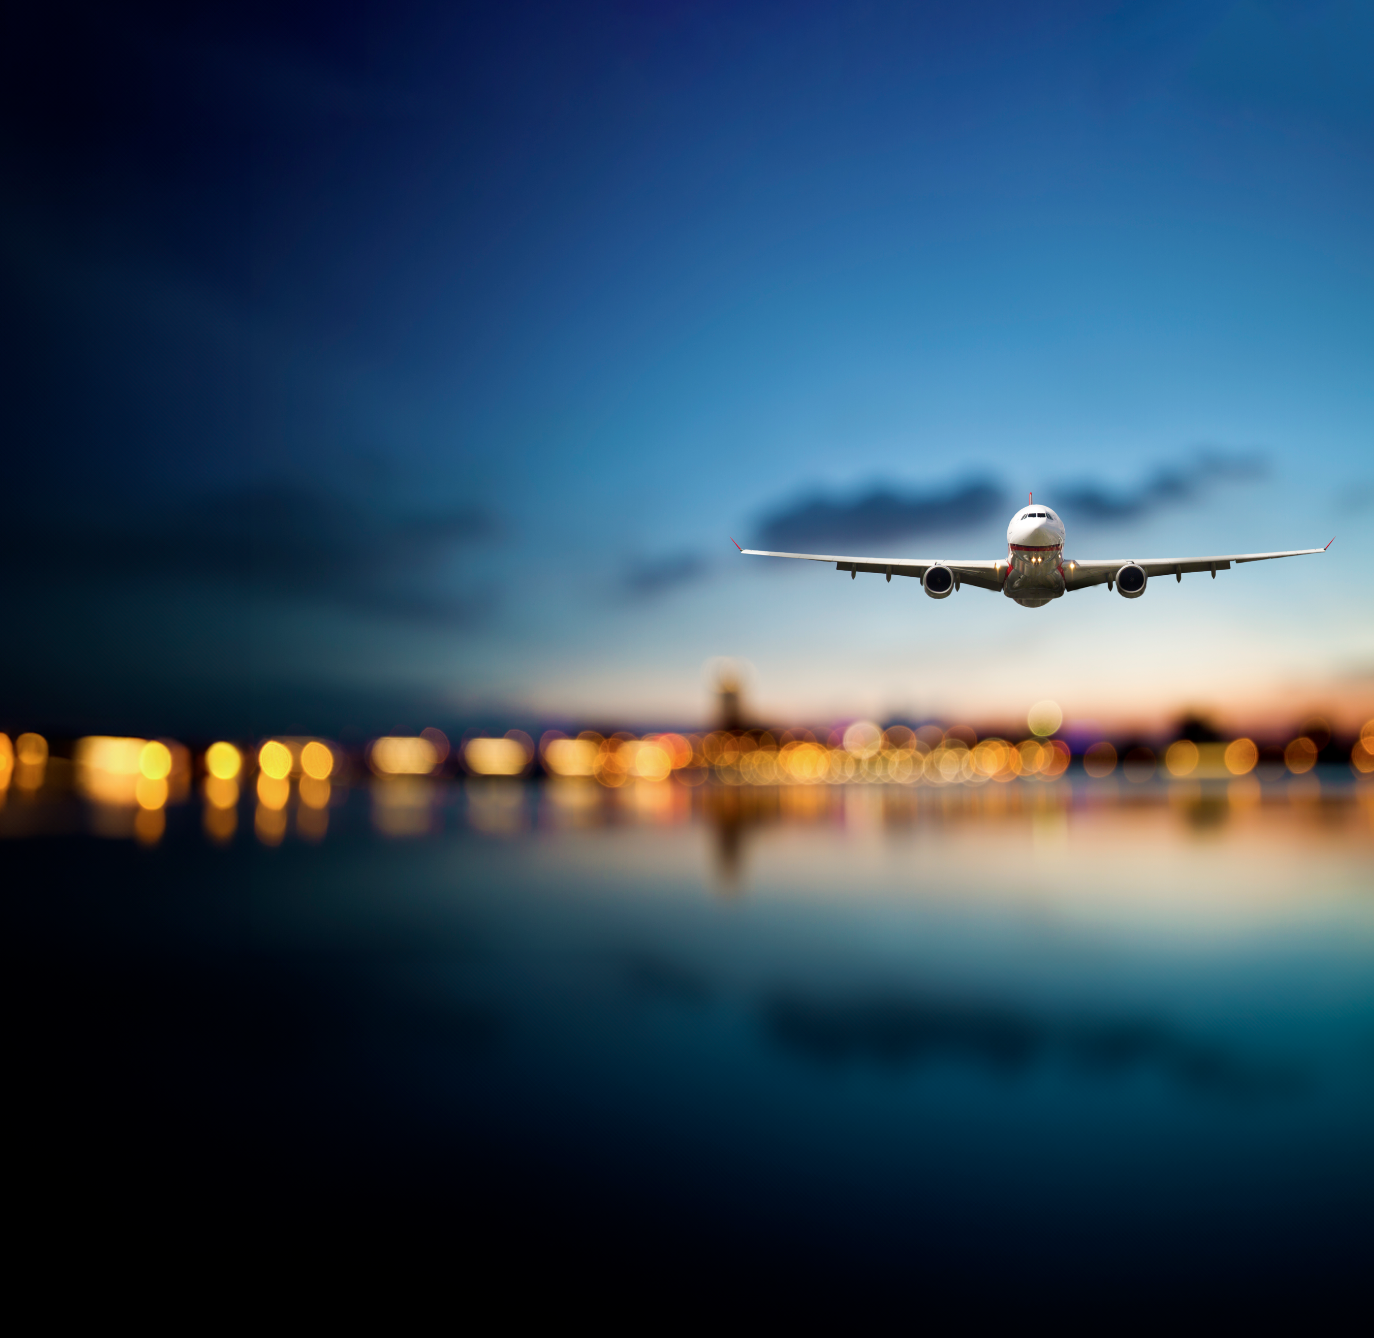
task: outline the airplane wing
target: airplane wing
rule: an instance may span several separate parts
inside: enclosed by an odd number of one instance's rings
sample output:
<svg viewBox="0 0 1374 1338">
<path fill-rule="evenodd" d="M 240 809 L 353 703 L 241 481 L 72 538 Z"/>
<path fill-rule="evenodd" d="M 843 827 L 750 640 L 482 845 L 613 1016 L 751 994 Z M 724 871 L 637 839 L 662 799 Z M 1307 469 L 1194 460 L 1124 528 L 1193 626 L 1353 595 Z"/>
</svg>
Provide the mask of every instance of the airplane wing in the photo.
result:
<svg viewBox="0 0 1374 1338">
<path fill-rule="evenodd" d="M 966 584 L 995 591 L 1000 590 L 1007 564 L 1005 560 L 964 560 L 885 558 L 808 554 L 740 549 L 744 555 L 834 563 L 837 569 L 855 574 L 861 572 L 885 575 L 889 581 L 893 575 L 922 579 L 930 567 L 940 565 L 949 568 L 954 575 L 957 584 Z"/>
<path fill-rule="evenodd" d="M 1214 579 L 1216 571 L 1229 569 L 1231 565 L 1326 552 L 1330 546 L 1329 542 L 1324 548 L 1275 552 L 1194 557 L 1153 559 L 1126 558 L 1064 561 L 1063 568 L 1066 590 L 1080 589 L 1114 580 L 1117 571 L 1124 565 L 1133 564 L 1142 568 L 1150 578 L 1173 575 L 1180 582 L 1184 573 L 1210 573 Z"/>
</svg>

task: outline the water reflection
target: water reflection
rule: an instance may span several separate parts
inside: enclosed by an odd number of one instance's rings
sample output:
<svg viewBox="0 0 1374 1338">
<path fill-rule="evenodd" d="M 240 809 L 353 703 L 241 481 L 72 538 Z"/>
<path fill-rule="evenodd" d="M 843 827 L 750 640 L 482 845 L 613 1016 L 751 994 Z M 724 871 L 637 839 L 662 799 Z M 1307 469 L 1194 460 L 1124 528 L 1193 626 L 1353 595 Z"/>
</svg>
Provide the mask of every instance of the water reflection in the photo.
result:
<svg viewBox="0 0 1374 1338">
<path fill-rule="evenodd" d="M 86 839 L 80 809 L 10 804 L 0 816 L 19 835 L 36 812 L 72 813 L 64 839 L 9 842 L 14 895 L 0 902 L 24 1011 L 40 1038 L 16 1084 L 50 1106 L 52 1130 L 99 1099 L 112 1129 L 108 1166 L 137 1166 L 137 1190 L 193 1178 L 207 1205 L 243 1192 L 262 1216 L 281 1197 L 384 1205 L 368 1223 L 413 1220 L 435 1202 L 485 1223 L 515 1202 L 520 1233 L 577 1205 L 575 1229 L 557 1231 L 559 1259 L 583 1239 L 620 1260 L 671 1237 L 676 1259 L 721 1246 L 790 1266 L 800 1241 L 820 1269 L 846 1258 L 969 1275 L 1074 1267 L 1155 1284 L 1182 1257 L 1191 1273 L 1262 1268 L 1269 1277 L 1316 1276 L 1370 1243 L 1363 1209 L 1374 1189 L 1374 788 L 1322 772 L 1132 781 L 1123 774 L 978 786 L 682 784 L 627 772 L 614 787 L 574 774 L 537 784 L 511 775 L 317 777 L 204 777 L 202 811 L 105 805 L 146 848 Z M 96 1173 L 85 1137 L 63 1136 L 60 1157 L 87 1184 Z"/>
</svg>

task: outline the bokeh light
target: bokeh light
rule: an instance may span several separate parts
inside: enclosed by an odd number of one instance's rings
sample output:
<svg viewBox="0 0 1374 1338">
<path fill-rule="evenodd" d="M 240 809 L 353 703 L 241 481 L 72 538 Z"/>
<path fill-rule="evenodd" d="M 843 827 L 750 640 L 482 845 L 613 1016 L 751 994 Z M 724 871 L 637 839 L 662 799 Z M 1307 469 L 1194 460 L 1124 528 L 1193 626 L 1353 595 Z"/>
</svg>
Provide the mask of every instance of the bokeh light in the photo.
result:
<svg viewBox="0 0 1374 1338">
<path fill-rule="evenodd" d="M 521 740 L 507 736 L 501 738 L 479 737 L 471 739 L 463 747 L 463 760 L 468 769 L 476 775 L 485 776 L 517 776 L 524 772 L 529 763 L 531 754 Z"/>
<path fill-rule="evenodd" d="M 1301 775 L 1307 773 L 1315 766 L 1318 758 L 1318 749 L 1313 740 L 1305 736 L 1300 736 L 1289 743 L 1285 749 L 1284 756 L 1285 764 L 1294 775 Z"/>
<path fill-rule="evenodd" d="M 1110 775 L 1116 768 L 1118 757 L 1116 749 L 1110 742 L 1100 741 L 1090 746 L 1085 752 L 1083 758 L 1083 768 L 1089 776 L 1100 779 Z"/>
<path fill-rule="evenodd" d="M 1225 766 L 1232 775 L 1239 776 L 1246 775 L 1253 770 L 1259 760 L 1259 749 L 1250 738 L 1238 738 L 1227 746 L 1224 757 Z"/>
<path fill-rule="evenodd" d="M 227 781 L 235 780 L 239 775 L 242 768 L 242 756 L 238 748 L 228 742 L 220 741 L 211 745 L 207 750 L 205 756 L 206 769 L 211 777 Z"/>
<path fill-rule="evenodd" d="M 1030 709 L 1027 715 L 1027 725 L 1031 733 L 1039 737 L 1047 737 L 1055 733 L 1060 727 L 1063 721 L 1063 713 L 1058 703 L 1047 699 L 1036 703 Z"/>
<path fill-rule="evenodd" d="M 144 744 L 139 755 L 139 770 L 142 777 L 150 781 L 164 781 L 171 773 L 173 761 L 172 753 L 165 743 L 157 740 L 153 740 Z M 145 807 L 154 807 L 145 803 Z"/>
<path fill-rule="evenodd" d="M 264 769 L 257 778 L 256 791 L 260 806 L 270 810 L 281 810 L 285 808 L 290 796 L 290 781 L 284 776 L 275 776 Z"/>
<path fill-rule="evenodd" d="M 1189 776 L 1197 769 L 1200 757 L 1199 747 L 1188 739 L 1180 739 L 1170 744 L 1165 753 L 1165 765 L 1171 776 L 1178 778 Z"/>
<path fill-rule="evenodd" d="M 335 761 L 332 751 L 324 744 L 313 740 L 302 746 L 300 757 L 300 765 L 305 777 L 318 781 L 327 780 L 333 772 Z"/>
<path fill-rule="evenodd" d="M 261 746 L 258 756 L 259 769 L 263 775 L 273 780 L 281 781 L 289 777 L 293 768 L 293 759 L 290 749 L 283 743 L 277 740 L 269 740 Z"/>
<path fill-rule="evenodd" d="M 422 736 L 385 736 L 374 741 L 369 756 L 374 771 L 383 776 L 425 776 L 431 774 L 439 763 L 438 753 L 433 743 Z"/>
</svg>

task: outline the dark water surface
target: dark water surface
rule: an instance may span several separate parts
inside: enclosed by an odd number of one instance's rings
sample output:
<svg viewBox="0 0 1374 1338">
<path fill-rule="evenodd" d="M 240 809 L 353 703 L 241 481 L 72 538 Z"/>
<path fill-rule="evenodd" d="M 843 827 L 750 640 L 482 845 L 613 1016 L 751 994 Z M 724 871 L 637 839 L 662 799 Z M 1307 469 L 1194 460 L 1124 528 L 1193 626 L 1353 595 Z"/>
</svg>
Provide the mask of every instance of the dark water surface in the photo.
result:
<svg viewBox="0 0 1374 1338">
<path fill-rule="evenodd" d="M 192 810 L 177 812 L 157 849 L 70 832 L 4 842 L 4 925 L 10 1006 L 10 1102 L 21 1118 L 11 1169 L 34 1179 L 34 1211 L 108 1223 L 137 1201 L 187 1226 L 250 1210 L 267 1227 L 460 1234 L 480 1258 L 624 1261 L 1002 1286 L 1227 1283 L 1305 1288 L 1357 1277 L 1374 1243 L 1374 804 L 1350 788 L 1326 796 L 1163 794 L 1133 803 L 1102 787 L 1024 803 L 886 790 L 702 793 L 633 803 L 573 790 L 498 785 L 435 792 L 427 821 L 399 827 L 361 791 L 331 815 L 327 839 L 268 847 L 252 839 L 250 815 L 227 848 L 204 841 Z"/>
</svg>

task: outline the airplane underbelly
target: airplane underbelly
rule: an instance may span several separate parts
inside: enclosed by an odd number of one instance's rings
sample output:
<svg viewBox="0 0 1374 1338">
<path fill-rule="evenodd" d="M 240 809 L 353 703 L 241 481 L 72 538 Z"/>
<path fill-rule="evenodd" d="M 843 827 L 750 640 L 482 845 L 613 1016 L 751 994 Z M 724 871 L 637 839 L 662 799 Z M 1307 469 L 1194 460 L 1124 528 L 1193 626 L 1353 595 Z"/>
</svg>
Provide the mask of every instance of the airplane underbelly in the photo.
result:
<svg viewBox="0 0 1374 1338">
<path fill-rule="evenodd" d="M 1003 588 L 1004 595 L 1025 607 L 1041 607 L 1065 594 L 1065 581 L 1059 568 L 1060 556 L 1057 551 L 1038 554 L 1012 553 L 1011 564 Z"/>
</svg>

